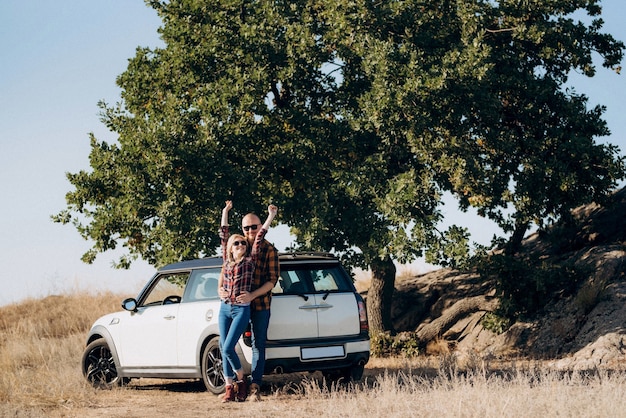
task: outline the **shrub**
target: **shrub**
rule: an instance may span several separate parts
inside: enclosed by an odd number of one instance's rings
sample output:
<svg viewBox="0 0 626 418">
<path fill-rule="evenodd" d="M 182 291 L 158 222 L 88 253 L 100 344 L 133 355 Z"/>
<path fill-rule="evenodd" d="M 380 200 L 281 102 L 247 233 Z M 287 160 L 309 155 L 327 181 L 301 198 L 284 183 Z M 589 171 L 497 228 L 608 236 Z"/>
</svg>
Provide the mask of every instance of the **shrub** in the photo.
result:
<svg viewBox="0 0 626 418">
<path fill-rule="evenodd" d="M 495 278 L 497 296 L 500 298 L 500 307 L 498 313 L 502 317 L 514 320 L 522 318 L 532 317 L 542 310 L 548 302 L 558 294 L 563 295 L 572 294 L 587 271 L 577 267 L 572 262 L 552 263 L 546 260 L 534 260 L 530 257 L 516 257 L 504 255 L 495 255 L 480 267 L 481 276 L 488 278 Z"/>
<path fill-rule="evenodd" d="M 481 324 L 484 328 L 498 335 L 503 333 L 510 327 L 511 323 L 510 319 L 499 315 L 493 312 L 489 312 L 482 318 Z"/>
<path fill-rule="evenodd" d="M 371 335 L 370 341 L 370 352 L 373 357 L 380 357 L 401 356 L 409 358 L 417 357 L 419 354 L 419 345 L 414 333 L 406 332 L 394 336 L 387 332 Z"/>
</svg>

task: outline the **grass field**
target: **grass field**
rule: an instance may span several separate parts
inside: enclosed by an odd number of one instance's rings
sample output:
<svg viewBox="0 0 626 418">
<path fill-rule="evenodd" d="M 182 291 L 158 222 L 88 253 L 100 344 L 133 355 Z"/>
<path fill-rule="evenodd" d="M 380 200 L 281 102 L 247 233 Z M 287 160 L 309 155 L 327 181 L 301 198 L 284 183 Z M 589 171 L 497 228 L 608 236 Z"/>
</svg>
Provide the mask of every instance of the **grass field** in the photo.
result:
<svg viewBox="0 0 626 418">
<path fill-rule="evenodd" d="M 451 353 L 436 357 L 400 358 L 373 358 L 367 366 L 363 380 L 357 384 L 327 386 L 319 374 L 299 374 L 269 377 L 263 403 L 221 404 L 217 397 L 206 392 L 198 382 L 142 379 L 134 380 L 126 387 L 103 391 L 94 389 L 83 379 L 79 365 L 86 334 L 93 321 L 102 314 L 118 310 L 123 296 L 107 293 L 91 294 L 78 293 L 25 301 L 0 308 L 0 416 L 25 417 L 89 417 L 232 416 L 249 417 L 280 416 L 300 417 L 323 416 L 339 417 L 362 416 L 409 417 L 546 417 L 550 416 L 593 417 L 626 417 L 626 373 L 597 370 L 589 372 L 564 373 L 549 370 L 536 363 L 520 360 L 503 364 L 488 363 L 477 357 L 461 365 Z"/>
</svg>

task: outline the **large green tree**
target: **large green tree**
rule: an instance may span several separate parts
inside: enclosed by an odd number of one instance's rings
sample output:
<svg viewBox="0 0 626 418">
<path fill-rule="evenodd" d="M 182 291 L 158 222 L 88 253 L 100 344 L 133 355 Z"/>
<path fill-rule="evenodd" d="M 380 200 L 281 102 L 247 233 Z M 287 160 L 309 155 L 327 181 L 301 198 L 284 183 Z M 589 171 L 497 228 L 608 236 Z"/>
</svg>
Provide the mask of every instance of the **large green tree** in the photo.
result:
<svg viewBox="0 0 626 418">
<path fill-rule="evenodd" d="M 441 195 L 448 191 L 458 198 L 462 209 L 473 206 L 504 228 L 512 252 L 530 225 L 561 216 L 570 208 L 606 194 L 625 171 L 616 148 L 595 143 L 594 138 L 608 134 L 599 107 L 588 111 L 586 97 L 562 90 L 571 69 L 593 75 L 592 53 L 599 53 L 607 67 L 616 68 L 622 58 L 623 44 L 600 32 L 601 20 L 585 25 L 569 17 L 575 10 L 594 17 L 601 11 L 594 0 L 459 1 L 231 0 L 146 1 L 162 18 L 163 49 L 139 49 L 118 81 L 123 93 L 119 105 L 101 104 L 103 121 L 119 138 L 112 145 L 92 137 L 91 170 L 67 175 L 75 190 L 67 194 L 68 208 L 55 219 L 73 223 L 94 245 L 84 261 L 122 243 L 128 250 L 118 264 L 128 266 L 137 255 L 156 264 L 214 253 L 218 242 L 215 233 L 223 200 L 233 198 L 239 211 L 259 210 L 271 200 L 281 207 L 280 221 L 291 226 L 300 248 L 334 250 L 353 264 L 372 269 L 368 308 L 373 331 L 392 330 L 390 312 L 395 276 L 394 260 L 405 262 L 426 254 L 431 261 L 447 263 L 469 256 L 467 232 L 461 225 L 439 232 Z"/>
<path fill-rule="evenodd" d="M 573 206 L 603 199 L 615 186 L 615 180 L 624 176 L 624 161 L 615 146 L 595 144 L 595 139 L 610 134 L 602 117 L 604 107 L 587 108 L 587 97 L 563 88 L 573 70 L 592 77 L 596 71 L 591 58 L 597 52 L 603 66 L 619 71 L 624 45 L 599 31 L 602 25 L 599 15 L 601 10 L 596 1 L 532 1 L 520 8 L 518 1 L 502 1 L 485 13 L 481 20 L 484 30 L 482 41 L 490 51 L 490 69 L 472 94 L 472 106 L 459 124 L 455 139 L 464 144 L 454 155 L 464 168 L 450 178 L 450 187 L 458 196 L 462 207 L 476 206 L 480 214 L 495 220 L 505 232 L 511 233 L 505 248 L 510 255 L 517 251 L 524 235 L 533 223 L 540 226 L 568 215 Z M 586 12 L 589 26 L 570 17 L 579 7 Z"/>
</svg>

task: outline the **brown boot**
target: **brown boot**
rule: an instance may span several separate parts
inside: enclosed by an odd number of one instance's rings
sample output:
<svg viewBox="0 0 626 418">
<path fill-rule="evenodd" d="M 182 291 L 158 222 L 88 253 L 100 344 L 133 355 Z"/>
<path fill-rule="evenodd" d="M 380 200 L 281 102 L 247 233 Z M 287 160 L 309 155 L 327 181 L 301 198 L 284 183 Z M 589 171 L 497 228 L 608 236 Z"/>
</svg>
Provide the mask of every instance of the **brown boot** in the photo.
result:
<svg viewBox="0 0 626 418">
<path fill-rule="evenodd" d="M 261 401 L 260 392 L 260 388 L 258 384 L 254 383 L 252 383 L 249 388 L 249 392 L 248 401 L 251 402 Z"/>
<path fill-rule="evenodd" d="M 226 389 L 225 393 L 222 398 L 222 403 L 230 402 L 235 401 L 235 393 L 234 386 L 232 385 L 226 385 Z"/>
<path fill-rule="evenodd" d="M 242 380 L 240 380 L 236 382 L 237 388 L 237 399 L 240 403 L 241 402 L 245 401 L 248 395 L 248 385 L 245 378 Z"/>
</svg>

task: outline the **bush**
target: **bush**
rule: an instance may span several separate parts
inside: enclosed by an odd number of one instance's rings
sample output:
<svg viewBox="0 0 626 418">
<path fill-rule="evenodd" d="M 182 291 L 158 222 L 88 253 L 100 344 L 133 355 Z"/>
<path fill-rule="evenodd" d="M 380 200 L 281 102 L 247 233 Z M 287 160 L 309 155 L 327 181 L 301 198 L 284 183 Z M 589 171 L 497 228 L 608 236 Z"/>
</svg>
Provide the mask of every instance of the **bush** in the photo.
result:
<svg viewBox="0 0 626 418">
<path fill-rule="evenodd" d="M 414 333 L 405 332 L 394 336 L 387 332 L 371 335 L 370 342 L 371 347 L 370 352 L 373 357 L 382 357 L 401 356 L 409 358 L 417 357 L 419 354 L 419 345 Z"/>
<path fill-rule="evenodd" d="M 489 312 L 482 318 L 481 324 L 484 328 L 498 335 L 503 333 L 510 327 L 511 323 L 510 319 L 499 315 L 493 312 Z"/>
<path fill-rule="evenodd" d="M 534 260 L 529 257 L 516 257 L 504 255 L 494 255 L 479 268 L 482 277 L 495 279 L 497 295 L 500 299 L 500 307 L 497 315 L 513 320 L 532 317 L 542 310 L 548 302 L 558 295 L 567 295 L 572 294 L 584 276 L 585 272 L 570 262 L 558 263 L 551 263 L 545 260 Z"/>
</svg>

